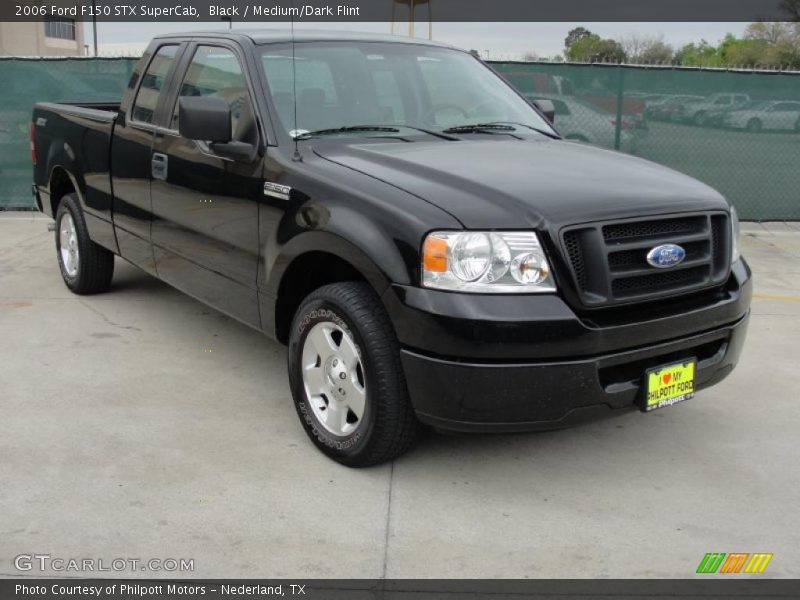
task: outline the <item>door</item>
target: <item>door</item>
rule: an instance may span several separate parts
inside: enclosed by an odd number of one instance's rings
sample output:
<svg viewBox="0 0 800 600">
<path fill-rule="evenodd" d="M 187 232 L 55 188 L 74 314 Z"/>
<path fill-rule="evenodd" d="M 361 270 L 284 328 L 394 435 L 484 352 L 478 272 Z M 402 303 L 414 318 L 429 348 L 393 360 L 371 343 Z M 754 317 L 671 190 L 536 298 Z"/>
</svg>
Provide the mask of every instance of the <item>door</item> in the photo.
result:
<svg viewBox="0 0 800 600">
<path fill-rule="evenodd" d="M 791 102 L 782 102 L 773 106 L 767 111 L 765 128 L 779 130 L 790 130 L 794 129 L 800 112 L 800 104 Z"/>
<path fill-rule="evenodd" d="M 165 86 L 175 70 L 182 48 L 180 44 L 170 43 L 154 48 L 154 52 L 148 52 L 140 64 L 146 65 L 144 73 L 133 73 L 128 92 L 134 96 L 127 114 L 121 113 L 115 128 L 111 148 L 112 183 L 113 189 L 113 219 L 120 251 L 123 257 L 151 273 L 155 274 L 151 242 L 151 230 L 152 214 L 150 180 L 151 176 L 151 154 L 156 126 L 156 114 L 166 95 Z"/>
<path fill-rule="evenodd" d="M 243 68 L 242 58 L 234 47 L 199 44 L 187 49 L 192 57 L 184 70 L 169 110 L 164 111 L 165 124 L 156 132 L 151 157 L 152 171 L 153 249 L 159 277 L 181 290 L 254 327 L 260 327 L 256 285 L 259 249 L 258 242 L 258 201 L 263 193 L 262 160 L 258 158 L 251 162 L 236 161 L 217 156 L 205 142 L 187 139 L 179 135 L 179 99 L 188 96 L 212 96 L 223 98 L 231 108 L 233 140 L 260 145 L 261 135 L 255 113 L 252 90 Z"/>
</svg>

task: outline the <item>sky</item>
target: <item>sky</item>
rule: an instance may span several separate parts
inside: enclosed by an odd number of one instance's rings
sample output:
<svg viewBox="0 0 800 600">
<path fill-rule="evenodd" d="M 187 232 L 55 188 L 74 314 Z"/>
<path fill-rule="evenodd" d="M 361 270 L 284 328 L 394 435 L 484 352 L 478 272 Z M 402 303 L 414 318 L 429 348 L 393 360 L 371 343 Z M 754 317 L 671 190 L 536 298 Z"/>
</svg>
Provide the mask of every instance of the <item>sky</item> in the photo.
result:
<svg viewBox="0 0 800 600">
<path fill-rule="evenodd" d="M 551 57 L 561 53 L 567 32 L 574 27 L 583 26 L 603 37 L 619 39 L 632 34 L 643 36 L 662 36 L 665 41 L 676 47 L 703 39 L 715 44 L 729 32 L 741 35 L 747 23 L 588 23 L 584 22 L 566 23 L 452 23 L 433 23 L 433 39 L 467 49 L 478 49 L 484 58 L 497 59 L 519 59 L 524 53 L 533 52 L 540 57 Z M 153 35 L 191 30 L 204 30 L 228 28 L 228 23 L 100 23 L 97 28 L 101 54 L 139 55 Z M 296 23 L 296 29 L 328 29 L 390 33 L 390 23 L 306 23 Z M 234 29 L 266 28 L 253 23 L 243 24 L 232 23 Z M 427 36 L 427 26 L 417 23 L 417 36 Z M 86 23 L 87 44 L 92 45 L 91 23 Z M 395 32 L 407 36 L 407 24 L 399 24 Z"/>
</svg>

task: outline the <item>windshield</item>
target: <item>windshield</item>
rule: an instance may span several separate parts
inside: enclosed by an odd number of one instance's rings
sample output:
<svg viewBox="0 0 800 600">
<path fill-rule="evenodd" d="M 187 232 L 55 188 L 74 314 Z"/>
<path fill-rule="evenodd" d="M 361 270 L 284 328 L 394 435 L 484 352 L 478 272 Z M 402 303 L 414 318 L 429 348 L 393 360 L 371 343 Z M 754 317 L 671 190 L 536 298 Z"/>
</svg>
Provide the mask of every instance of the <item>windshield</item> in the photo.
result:
<svg viewBox="0 0 800 600">
<path fill-rule="evenodd" d="M 547 121 L 541 117 L 498 76 L 469 54 L 459 51 L 414 44 L 365 42 L 298 42 L 294 48 L 296 81 L 293 83 L 292 48 L 290 44 L 265 46 L 262 55 L 262 63 L 281 125 L 288 134 L 302 137 L 307 132 L 323 131 L 327 134 L 396 136 L 425 135 L 423 131 L 437 132 L 463 125 L 503 122 L 515 125 L 511 129 L 533 133 L 532 129 L 554 132 Z M 367 126 L 382 126 L 381 130 L 369 132 Z M 398 128 L 398 132 L 386 131 L 388 127 Z M 295 92 L 297 119 L 295 127 Z M 346 130 L 358 126 L 358 131 Z"/>
<path fill-rule="evenodd" d="M 771 103 L 766 101 L 752 101 L 742 105 L 739 110 L 746 110 L 763 109 L 771 105 Z"/>
</svg>

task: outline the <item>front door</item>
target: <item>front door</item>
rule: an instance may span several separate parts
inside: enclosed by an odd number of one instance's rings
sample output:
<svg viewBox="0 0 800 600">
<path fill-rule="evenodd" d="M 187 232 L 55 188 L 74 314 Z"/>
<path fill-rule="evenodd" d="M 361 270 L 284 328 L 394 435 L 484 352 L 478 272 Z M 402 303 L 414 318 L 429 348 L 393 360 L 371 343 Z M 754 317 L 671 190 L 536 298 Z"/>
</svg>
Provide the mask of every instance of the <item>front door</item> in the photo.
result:
<svg viewBox="0 0 800 600">
<path fill-rule="evenodd" d="M 216 96 L 224 99 L 231 106 L 233 140 L 259 144 L 260 137 L 251 90 L 243 70 L 241 58 L 234 47 L 200 44 L 189 49 L 192 58 L 184 72 L 173 109 L 164 113 L 168 122 L 156 132 L 152 155 L 153 168 L 152 199 L 154 217 L 152 231 L 153 248 L 159 277 L 177 288 L 254 327 L 260 327 L 256 287 L 259 249 L 258 238 L 258 202 L 263 194 L 262 161 L 240 162 L 217 156 L 205 142 L 183 138 L 178 134 L 179 98 L 187 96 Z"/>
</svg>

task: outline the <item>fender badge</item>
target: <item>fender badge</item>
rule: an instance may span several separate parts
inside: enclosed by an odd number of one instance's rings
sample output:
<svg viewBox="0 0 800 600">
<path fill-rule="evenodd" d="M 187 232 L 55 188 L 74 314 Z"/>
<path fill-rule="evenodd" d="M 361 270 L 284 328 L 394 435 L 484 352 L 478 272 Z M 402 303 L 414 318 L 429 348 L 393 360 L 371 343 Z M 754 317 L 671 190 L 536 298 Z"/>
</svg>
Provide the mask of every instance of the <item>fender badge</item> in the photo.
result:
<svg viewBox="0 0 800 600">
<path fill-rule="evenodd" d="M 264 182 L 264 195 L 270 196 L 285 200 L 288 200 L 292 189 L 291 187 L 270 182 Z"/>
</svg>

